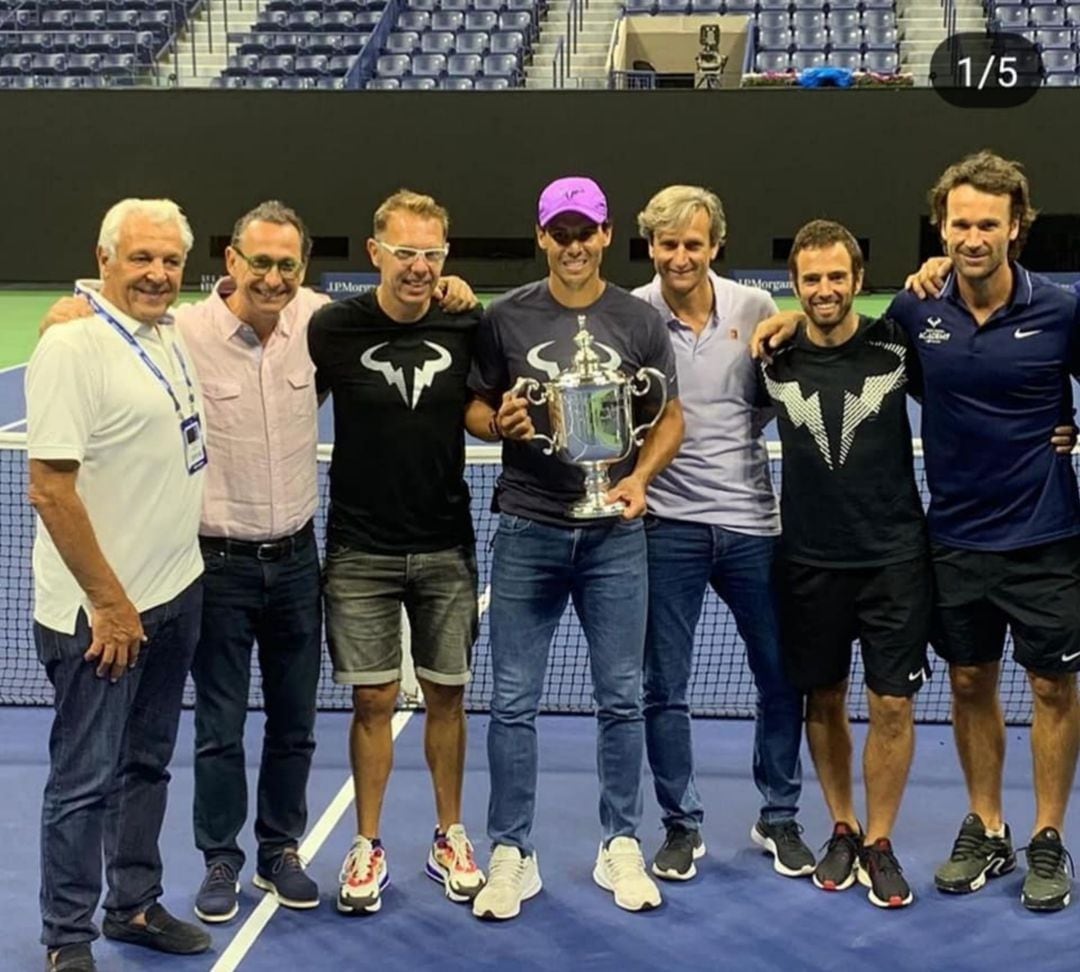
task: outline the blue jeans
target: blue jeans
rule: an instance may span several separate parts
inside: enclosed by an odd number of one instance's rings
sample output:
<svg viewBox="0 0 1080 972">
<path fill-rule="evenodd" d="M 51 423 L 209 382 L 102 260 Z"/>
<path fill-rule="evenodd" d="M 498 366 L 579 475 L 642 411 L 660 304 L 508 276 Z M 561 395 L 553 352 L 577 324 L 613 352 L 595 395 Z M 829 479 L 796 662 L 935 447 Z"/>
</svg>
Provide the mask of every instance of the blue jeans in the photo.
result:
<svg viewBox="0 0 1080 972">
<path fill-rule="evenodd" d="M 55 690 L 55 717 L 50 736 L 50 770 L 44 793 L 41 835 L 41 883 L 42 941 L 49 948 L 93 941 L 99 933 L 92 919 L 101 894 L 102 851 L 108 887 L 104 910 L 123 922 L 144 911 L 162 895 L 162 865 L 157 845 L 167 802 L 168 764 L 173 754 L 184 686 L 198 635 L 202 598 L 201 582 L 196 582 L 169 602 L 142 613 L 141 620 L 148 641 L 143 645 L 137 664 L 115 683 L 96 676 L 96 664 L 82 659 L 91 642 L 88 618 L 80 611 L 73 636 L 34 624 L 34 637 L 40 659 Z"/>
<path fill-rule="evenodd" d="M 647 753 L 664 824 L 699 830 L 704 812 L 694 781 L 691 723 L 687 694 L 692 665 L 694 637 L 706 590 L 710 585 L 730 609 L 744 644 L 757 691 L 753 778 L 763 798 L 762 820 L 774 822 L 795 817 L 801 789 L 802 696 L 788 683 L 782 659 L 773 566 L 776 537 L 743 535 L 713 525 L 650 517 L 646 519 L 649 577 L 649 605 L 645 655 L 644 684 Z"/>
<path fill-rule="evenodd" d="M 248 817 L 248 797 L 244 745 L 244 727 L 248 709 L 253 644 L 257 643 L 266 718 L 258 783 L 255 828 L 260 864 L 268 864 L 287 848 L 295 847 L 307 826 L 306 791 L 314 749 L 315 698 L 321 665 L 321 579 L 317 545 L 312 529 L 296 537 L 296 548 L 275 560 L 259 560 L 241 546 L 203 539 L 205 601 L 201 634 L 192 669 L 195 688 L 194 835 L 207 863 L 225 859 L 239 871 L 245 860 L 237 839 Z"/>
<path fill-rule="evenodd" d="M 493 844 L 514 846 L 529 854 L 537 784 L 537 746 L 535 726 L 552 635 L 571 598 L 588 643 L 598 722 L 597 763 L 600 786 L 600 816 L 604 839 L 635 835 L 642 815 L 641 785 L 643 752 L 641 681 L 647 590 L 644 532 L 641 521 L 617 521 L 574 528 L 551 526 L 521 517 L 502 514 L 495 538 L 490 603 L 491 662 L 494 683 L 488 739 L 491 786 L 487 829 Z"/>
</svg>

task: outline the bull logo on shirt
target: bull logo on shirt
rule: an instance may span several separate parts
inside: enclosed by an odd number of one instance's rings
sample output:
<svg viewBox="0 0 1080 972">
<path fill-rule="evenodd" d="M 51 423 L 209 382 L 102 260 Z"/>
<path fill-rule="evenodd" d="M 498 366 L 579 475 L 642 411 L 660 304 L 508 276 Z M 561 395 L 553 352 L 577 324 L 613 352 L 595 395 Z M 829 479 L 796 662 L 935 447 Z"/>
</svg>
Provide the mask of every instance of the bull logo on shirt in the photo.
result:
<svg viewBox="0 0 1080 972">
<path fill-rule="evenodd" d="M 376 353 L 387 346 L 390 342 L 382 342 L 367 349 L 361 356 L 361 364 L 369 370 L 381 374 L 389 386 L 396 388 L 406 406 L 414 410 L 419 402 L 424 390 L 432 386 L 436 375 L 448 369 L 453 361 L 448 350 L 435 342 L 423 341 L 425 346 L 436 352 L 437 357 L 423 361 L 420 365 L 413 368 L 412 392 L 410 397 L 405 378 L 405 369 L 391 361 L 376 357 Z"/>
<path fill-rule="evenodd" d="M 906 348 L 900 344 L 869 341 L 869 345 L 880 348 L 894 355 L 898 360 L 897 366 L 887 373 L 865 377 L 857 395 L 845 390 L 836 466 L 844 465 L 859 427 L 868 419 L 879 412 L 886 397 L 891 393 L 902 389 L 906 383 Z M 766 386 L 771 397 L 783 405 L 793 426 L 797 428 L 805 426 L 813 439 L 827 468 L 834 469 L 833 455 L 822 412 L 819 391 L 804 396 L 798 381 L 776 381 L 763 369 Z"/>
<path fill-rule="evenodd" d="M 530 366 L 543 373 L 551 380 L 556 380 L 560 375 L 562 370 L 557 363 L 542 357 L 542 352 L 554 344 L 554 341 L 546 341 L 534 346 L 527 351 L 526 360 Z M 608 345 L 594 341 L 591 347 L 607 355 L 606 359 L 601 359 L 600 368 L 618 371 L 623 362 L 617 351 Z"/>
<path fill-rule="evenodd" d="M 925 320 L 929 327 L 918 334 L 919 338 L 925 344 L 935 345 L 947 342 L 951 337 L 950 332 L 941 326 L 943 320 L 939 317 L 929 317 Z"/>
</svg>

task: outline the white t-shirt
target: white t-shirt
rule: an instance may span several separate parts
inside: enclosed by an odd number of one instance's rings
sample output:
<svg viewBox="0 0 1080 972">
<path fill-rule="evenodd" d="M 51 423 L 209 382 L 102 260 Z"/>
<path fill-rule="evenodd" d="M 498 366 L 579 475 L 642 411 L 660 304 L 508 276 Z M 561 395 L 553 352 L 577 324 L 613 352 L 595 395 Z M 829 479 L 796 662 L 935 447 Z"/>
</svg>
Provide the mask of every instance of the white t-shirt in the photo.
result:
<svg viewBox="0 0 1080 972">
<path fill-rule="evenodd" d="M 97 314 L 47 331 L 35 350 L 26 373 L 28 452 L 30 459 L 78 461 L 76 486 L 102 551 L 136 609 L 142 612 L 171 600 L 201 575 L 203 565 L 197 538 L 204 478 L 202 469 L 191 474 L 180 422 L 202 409 L 197 377 L 182 338 L 167 318 L 155 326 L 138 323 L 95 293 L 95 300 L 123 326 L 166 377 L 181 408 L 180 416 L 165 387 L 119 331 Z M 39 518 L 33 552 L 36 621 L 51 629 L 72 634 L 80 607 L 90 614 L 89 601 L 62 559 Z M 186 378 L 176 352 L 186 365 Z"/>
</svg>

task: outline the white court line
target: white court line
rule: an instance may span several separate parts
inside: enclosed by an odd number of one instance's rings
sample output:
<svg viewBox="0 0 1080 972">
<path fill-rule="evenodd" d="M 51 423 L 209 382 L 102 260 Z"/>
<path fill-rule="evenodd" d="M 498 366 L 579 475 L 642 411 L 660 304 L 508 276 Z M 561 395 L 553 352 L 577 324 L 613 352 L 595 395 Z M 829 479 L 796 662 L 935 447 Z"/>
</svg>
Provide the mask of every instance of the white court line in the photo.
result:
<svg viewBox="0 0 1080 972">
<path fill-rule="evenodd" d="M 0 374 L 3 374 L 26 367 L 26 363 L 18 364 L 0 368 Z"/>
<path fill-rule="evenodd" d="M 280 906 L 275 895 L 267 893 L 238 931 L 212 968 L 211 972 L 234 972 Z M 353 780 L 350 776 L 299 847 L 298 852 L 305 861 L 312 860 L 353 801 L 354 793 Z M 396 740 L 413 714 L 412 709 L 396 712 L 392 720 L 392 736 Z"/>
<path fill-rule="evenodd" d="M 26 424 L 26 417 L 7 424 L 0 426 L 0 432 L 10 431 Z"/>
</svg>

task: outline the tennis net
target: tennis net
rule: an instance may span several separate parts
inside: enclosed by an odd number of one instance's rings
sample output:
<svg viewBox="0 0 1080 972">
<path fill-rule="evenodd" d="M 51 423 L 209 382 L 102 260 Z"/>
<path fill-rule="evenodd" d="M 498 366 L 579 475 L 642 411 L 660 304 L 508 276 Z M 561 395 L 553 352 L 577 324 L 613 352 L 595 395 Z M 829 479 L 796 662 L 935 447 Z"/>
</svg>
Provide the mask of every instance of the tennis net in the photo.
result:
<svg viewBox="0 0 1080 972">
<path fill-rule="evenodd" d="M 25 435 L 0 433 L 0 582 L 5 650 L 0 676 L 0 704 L 51 705 L 52 691 L 36 656 L 32 635 L 32 582 L 30 570 L 34 517 L 28 503 Z M 703 716 L 749 718 L 754 716 L 756 695 L 742 642 L 727 607 L 709 591 L 696 636 L 695 659 L 689 701 L 693 713 Z M 552 645 L 542 711 L 577 713 L 594 710 L 586 644 L 571 608 L 559 623 Z M 472 494 L 482 607 L 490 574 L 491 550 L 497 519 L 489 510 L 499 467 L 498 447 L 469 447 L 467 477 Z M 1009 723 L 1030 723 L 1031 709 L 1025 674 L 1012 660 L 1008 645 L 1001 683 L 1002 705 Z M 945 665 L 932 659 L 935 675 L 917 696 L 916 715 L 921 722 L 942 722 L 949 719 L 949 688 Z M 474 675 L 467 691 L 467 707 L 473 712 L 487 709 L 492 689 L 488 627 L 484 616 L 474 656 Z M 349 689 L 333 684 L 328 656 L 324 653 L 317 705 L 324 709 L 350 709 Z M 315 520 L 321 544 L 327 507 L 329 446 L 319 447 L 320 508 Z M 851 711 L 856 718 L 866 717 L 865 693 L 858 689 L 851 693 Z M 771 443 L 770 452 L 774 485 L 780 482 L 779 444 Z M 916 466 L 920 489 L 926 498 L 921 445 L 916 439 Z M 253 677 L 251 707 L 261 707 L 258 676 Z M 851 685 L 862 686 L 862 667 L 857 654 Z"/>
</svg>

